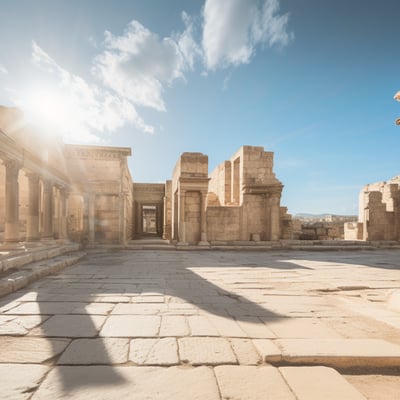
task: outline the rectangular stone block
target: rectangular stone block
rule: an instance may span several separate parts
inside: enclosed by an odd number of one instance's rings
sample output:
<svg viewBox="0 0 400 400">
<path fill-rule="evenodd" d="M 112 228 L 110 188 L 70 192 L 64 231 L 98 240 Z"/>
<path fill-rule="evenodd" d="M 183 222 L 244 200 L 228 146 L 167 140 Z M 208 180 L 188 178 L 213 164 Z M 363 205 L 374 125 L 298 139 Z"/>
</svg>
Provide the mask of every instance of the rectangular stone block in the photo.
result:
<svg viewBox="0 0 400 400">
<path fill-rule="evenodd" d="M 281 348 L 283 361 L 295 364 L 316 364 L 337 367 L 370 366 L 378 367 L 389 366 L 396 366 L 400 365 L 400 346 L 378 339 L 281 339 L 276 341 L 277 345 Z M 266 361 L 270 360 L 267 356 Z"/>
<path fill-rule="evenodd" d="M 175 338 L 163 338 L 161 339 L 133 339 L 130 345 L 129 360 L 140 365 L 150 365 L 169 366 L 179 364 L 178 351 L 178 346 Z"/>
<path fill-rule="evenodd" d="M 282 358 L 281 350 L 277 347 L 274 341 L 267 339 L 253 339 L 252 341 L 258 352 L 261 356 L 263 361 L 270 362 L 280 362 Z"/>
<path fill-rule="evenodd" d="M 314 367 L 281 367 L 279 369 L 286 381 L 296 395 L 297 400 L 336 400 L 340 399 L 353 400 L 366 400 L 366 398 L 362 395 L 336 371 L 334 369 L 320 366 Z"/>
<path fill-rule="evenodd" d="M 194 365 L 207 365 L 230 364 L 236 364 L 237 361 L 228 341 L 223 338 L 212 338 L 190 337 L 188 338 L 184 338 L 178 339 L 179 353 L 181 361 Z"/>
<path fill-rule="evenodd" d="M 0 367 L 0 375 L 1 399 L 26 400 L 30 398 L 31 392 L 35 390 L 42 380 L 48 370 L 47 366 L 38 365 L 14 364 L 2 364 Z"/>
<path fill-rule="evenodd" d="M 164 337 L 170 337 L 174 336 L 176 337 L 189 336 L 189 330 L 188 325 L 184 316 L 162 316 L 160 329 L 159 336 Z"/>
<path fill-rule="evenodd" d="M 250 339 L 232 338 L 230 340 L 231 346 L 237 358 L 240 365 L 258 365 L 261 361 L 261 357 L 256 350 L 255 346 Z"/>
<path fill-rule="evenodd" d="M 215 377 L 212 370 L 206 367 L 190 368 L 172 367 L 168 368 L 154 367 L 120 367 L 98 366 L 61 366 L 53 369 L 41 385 L 38 391 L 33 395 L 32 400 L 72 399 L 77 400 L 99 399 L 106 400 L 124 399 L 147 400 L 206 400 L 220 400 L 219 393 Z"/>
<path fill-rule="evenodd" d="M 31 335 L 37 335 L 53 337 L 92 337 L 97 336 L 101 326 L 102 326 L 106 317 L 104 316 L 76 315 L 55 315 L 50 318 L 39 327 L 32 330 Z"/>
<path fill-rule="evenodd" d="M 278 369 L 271 366 L 218 366 L 214 369 L 223 400 L 224 399 L 235 400 L 298 400 L 291 391 L 279 372 Z"/>
<path fill-rule="evenodd" d="M 111 364 L 119 364 L 127 362 L 128 358 L 129 344 L 129 339 L 103 338 L 97 338 L 93 339 L 81 339 L 73 340 L 66 350 L 63 353 L 57 363 L 59 365 L 65 364 L 70 365 Z"/>
<path fill-rule="evenodd" d="M 24 337 L 0 337 L 0 363 L 41 363 L 46 361 L 61 353 L 67 346 L 70 342 L 70 340 L 64 339 L 56 339 Z"/>
<path fill-rule="evenodd" d="M 115 315 L 116 316 L 110 315 L 106 321 L 100 333 L 100 336 L 107 337 L 153 337 L 158 336 L 160 325 L 160 316 L 140 315 L 127 315 L 123 316 Z"/>
</svg>

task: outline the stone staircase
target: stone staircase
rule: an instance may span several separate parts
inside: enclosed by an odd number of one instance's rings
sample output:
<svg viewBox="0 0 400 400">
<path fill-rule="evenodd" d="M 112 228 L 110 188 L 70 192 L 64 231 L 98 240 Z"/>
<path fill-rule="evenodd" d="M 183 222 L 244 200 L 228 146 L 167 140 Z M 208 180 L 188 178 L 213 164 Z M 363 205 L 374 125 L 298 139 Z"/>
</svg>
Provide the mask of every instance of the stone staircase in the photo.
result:
<svg viewBox="0 0 400 400">
<path fill-rule="evenodd" d="M 74 264 L 87 254 L 79 250 L 81 245 L 74 243 L 67 243 L 65 244 L 56 244 L 40 245 L 31 248 L 23 246 L 11 248 L 3 247 L 0 250 L 0 297 L 18 290 L 41 278 L 59 271 L 66 267 Z"/>
</svg>

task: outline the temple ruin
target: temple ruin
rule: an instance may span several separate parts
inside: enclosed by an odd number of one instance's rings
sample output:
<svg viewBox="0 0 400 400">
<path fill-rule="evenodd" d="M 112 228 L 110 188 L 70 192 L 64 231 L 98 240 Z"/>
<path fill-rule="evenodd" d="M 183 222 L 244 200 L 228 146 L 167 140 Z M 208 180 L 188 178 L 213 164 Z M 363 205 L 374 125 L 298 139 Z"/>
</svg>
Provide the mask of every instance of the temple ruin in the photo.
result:
<svg viewBox="0 0 400 400">
<path fill-rule="evenodd" d="M 274 241 L 284 238 L 291 239 L 291 218 L 286 208 L 279 206 L 283 186 L 273 172 L 273 153 L 264 151 L 263 147 L 243 146 L 228 160 L 219 165 L 212 173 L 208 174 L 208 157 L 200 153 L 182 153 L 172 174 L 172 178 L 163 184 L 157 184 L 133 182 L 126 159 L 132 154 L 130 148 L 64 144 L 54 136 L 46 136 L 23 124 L 22 114 L 17 109 L 0 107 L 0 229 L 0 240 L 5 243 L 30 242 L 45 240 L 72 240 L 90 243 L 126 243 L 131 240 L 145 236 L 157 236 L 181 244 L 207 244 L 211 242 L 258 241 Z"/>
<path fill-rule="evenodd" d="M 376 241 L 396 241 L 400 240 L 400 176 L 396 176 L 388 181 L 374 183 L 366 185 L 360 192 L 359 199 L 359 216 L 358 223 L 349 223 L 345 225 L 345 239 Z"/>
</svg>

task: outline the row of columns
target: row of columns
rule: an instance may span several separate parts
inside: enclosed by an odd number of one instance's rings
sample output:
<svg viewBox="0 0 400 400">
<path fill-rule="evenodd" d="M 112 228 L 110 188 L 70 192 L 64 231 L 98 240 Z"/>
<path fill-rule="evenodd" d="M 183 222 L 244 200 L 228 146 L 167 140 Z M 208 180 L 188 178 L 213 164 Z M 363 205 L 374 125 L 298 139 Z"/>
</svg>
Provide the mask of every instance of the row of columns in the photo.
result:
<svg viewBox="0 0 400 400">
<path fill-rule="evenodd" d="M 63 239 L 67 238 L 67 225 L 66 221 L 67 211 L 67 193 L 65 188 L 61 186 L 56 186 L 52 181 L 39 176 L 39 174 L 28 172 L 26 175 L 28 179 L 28 213 L 27 218 L 26 241 L 37 241 L 41 239 L 51 239 L 54 237 L 53 224 L 54 220 L 53 211 L 53 207 L 56 207 L 57 217 L 57 234 L 59 238 Z M 19 242 L 20 238 L 19 209 L 19 183 L 18 179 L 19 173 L 22 167 L 22 163 L 14 160 L 4 160 L 5 172 L 5 226 L 4 241 L 8 243 Z M 43 191 L 42 204 L 43 217 L 42 224 L 42 232 L 40 232 L 40 182 L 42 182 Z M 58 202 L 54 202 L 53 190 L 54 186 L 58 188 Z"/>
</svg>

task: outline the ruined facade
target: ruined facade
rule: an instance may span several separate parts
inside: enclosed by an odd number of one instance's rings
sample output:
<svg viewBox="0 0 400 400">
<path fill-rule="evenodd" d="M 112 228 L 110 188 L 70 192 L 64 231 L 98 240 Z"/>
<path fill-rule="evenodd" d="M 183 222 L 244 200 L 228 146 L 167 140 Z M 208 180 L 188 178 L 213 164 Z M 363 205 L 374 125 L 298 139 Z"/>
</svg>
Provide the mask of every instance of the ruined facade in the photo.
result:
<svg viewBox="0 0 400 400">
<path fill-rule="evenodd" d="M 183 153 L 177 163 L 171 179 L 162 184 L 139 183 L 133 182 L 128 168 L 127 159 L 131 154 L 130 148 L 64 144 L 53 136 L 43 136 L 22 123 L 22 115 L 15 109 L 0 107 L 0 212 L 0 241 L 9 243 L 45 240 L 73 240 L 89 243 L 126 243 L 130 240 L 145 236 L 156 236 L 182 244 L 205 244 L 224 241 L 272 241 L 291 238 L 291 218 L 286 208 L 280 206 L 280 199 L 283 186 L 273 172 L 273 153 L 264 151 L 263 147 L 243 146 L 229 160 L 222 163 L 209 176 L 208 169 L 208 157 L 200 153 Z"/>
<path fill-rule="evenodd" d="M 273 164 L 273 153 L 264 151 L 263 147 L 243 146 L 233 155 L 231 159 L 221 164 L 208 176 L 208 157 L 200 153 L 183 153 L 174 170 L 172 182 L 172 239 L 182 243 L 202 243 L 224 241 L 269 241 L 278 240 L 290 234 L 290 219 L 287 215 L 286 209 L 280 207 L 280 199 L 283 185 L 275 176 L 272 170 Z"/>
<path fill-rule="evenodd" d="M 400 176 L 397 176 L 386 182 L 380 182 L 366 185 L 361 191 L 359 197 L 359 219 L 357 224 L 345 224 L 345 239 L 352 239 L 376 241 L 378 240 L 391 241 L 396 241 L 400 240 Z"/>
</svg>

